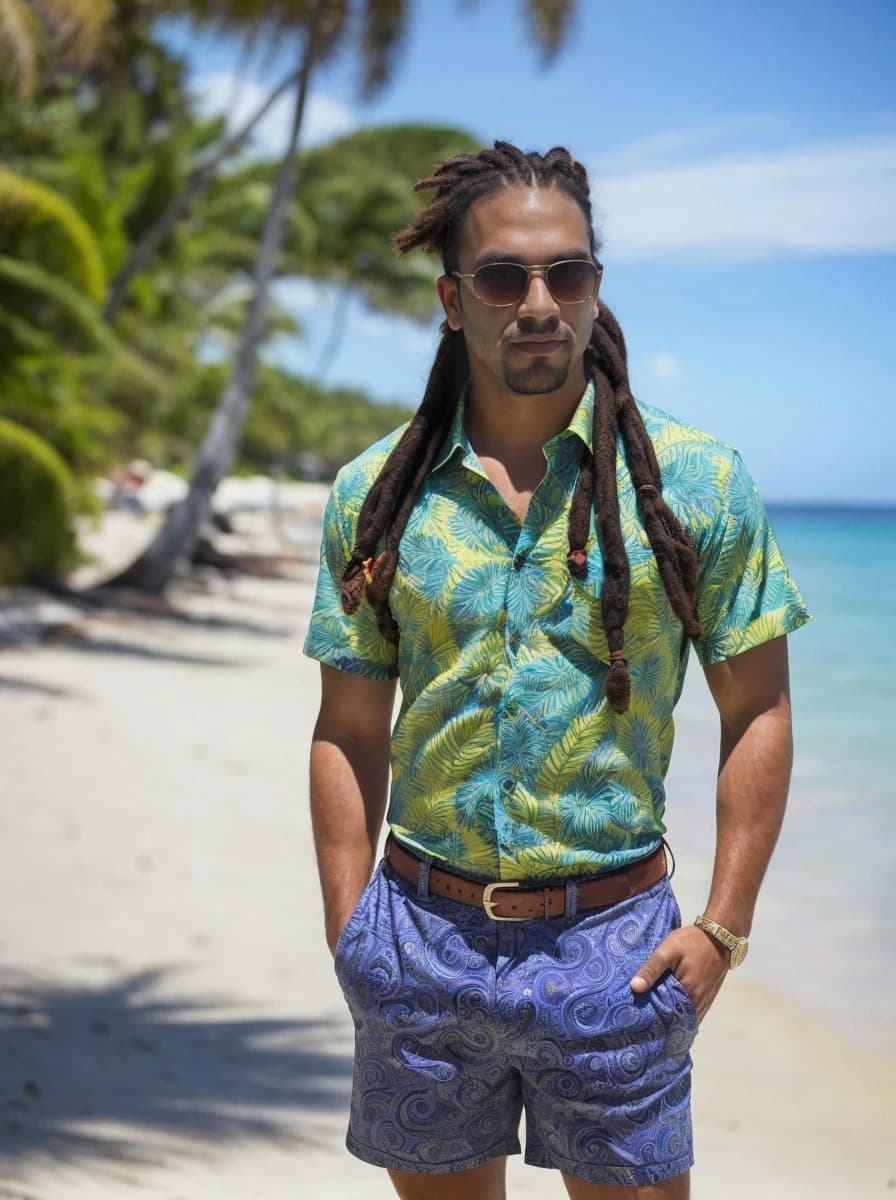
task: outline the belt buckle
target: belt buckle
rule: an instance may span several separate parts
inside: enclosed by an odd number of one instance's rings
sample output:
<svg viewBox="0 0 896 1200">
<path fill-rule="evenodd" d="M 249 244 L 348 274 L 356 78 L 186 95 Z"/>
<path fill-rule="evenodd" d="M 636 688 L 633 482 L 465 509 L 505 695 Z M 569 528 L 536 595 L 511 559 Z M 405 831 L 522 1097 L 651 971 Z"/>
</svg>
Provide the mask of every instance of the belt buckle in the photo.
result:
<svg viewBox="0 0 896 1200">
<path fill-rule="evenodd" d="M 499 916 L 492 910 L 495 903 L 491 898 L 495 890 L 505 888 L 518 888 L 520 885 L 519 881 L 511 881 L 503 882 L 499 881 L 485 885 L 483 893 L 483 906 L 490 919 L 494 921 L 522 921 L 528 919 L 524 916 Z"/>
</svg>

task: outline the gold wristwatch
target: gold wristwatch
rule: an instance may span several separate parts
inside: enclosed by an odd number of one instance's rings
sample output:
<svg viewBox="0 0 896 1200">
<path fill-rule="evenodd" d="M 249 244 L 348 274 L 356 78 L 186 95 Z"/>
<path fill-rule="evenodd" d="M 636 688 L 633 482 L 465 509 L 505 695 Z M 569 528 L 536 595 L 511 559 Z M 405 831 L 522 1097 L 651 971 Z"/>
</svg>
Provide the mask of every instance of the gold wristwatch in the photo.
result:
<svg viewBox="0 0 896 1200">
<path fill-rule="evenodd" d="M 733 969 L 740 965 L 746 957 L 748 946 L 748 938 L 735 935 L 718 923 L 701 915 L 695 918 L 694 924 L 708 933 L 730 951 L 729 969 Z"/>
</svg>

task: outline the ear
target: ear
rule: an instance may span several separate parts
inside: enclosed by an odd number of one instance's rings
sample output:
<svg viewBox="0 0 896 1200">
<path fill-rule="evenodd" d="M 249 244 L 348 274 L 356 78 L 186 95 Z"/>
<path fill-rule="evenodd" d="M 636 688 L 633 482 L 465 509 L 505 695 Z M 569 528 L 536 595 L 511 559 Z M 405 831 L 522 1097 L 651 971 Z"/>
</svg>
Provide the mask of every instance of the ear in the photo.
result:
<svg viewBox="0 0 896 1200">
<path fill-rule="evenodd" d="M 462 317 L 460 305 L 459 286 L 459 281 L 449 275 L 443 275 L 437 280 L 436 290 L 446 316 L 447 323 L 452 330 L 458 333 L 462 328 Z"/>
</svg>

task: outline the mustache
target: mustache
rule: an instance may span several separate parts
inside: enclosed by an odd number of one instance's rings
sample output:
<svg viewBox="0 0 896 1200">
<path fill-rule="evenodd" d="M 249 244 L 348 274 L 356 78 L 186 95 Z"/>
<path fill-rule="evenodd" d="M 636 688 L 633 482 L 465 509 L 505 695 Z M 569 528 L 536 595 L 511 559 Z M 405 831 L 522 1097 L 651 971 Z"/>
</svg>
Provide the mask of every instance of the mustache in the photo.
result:
<svg viewBox="0 0 896 1200">
<path fill-rule="evenodd" d="M 567 341 L 572 340 L 571 331 L 561 326 L 550 326 L 518 328 L 506 331 L 503 340 L 509 343 L 524 342 L 536 340 Z"/>
</svg>

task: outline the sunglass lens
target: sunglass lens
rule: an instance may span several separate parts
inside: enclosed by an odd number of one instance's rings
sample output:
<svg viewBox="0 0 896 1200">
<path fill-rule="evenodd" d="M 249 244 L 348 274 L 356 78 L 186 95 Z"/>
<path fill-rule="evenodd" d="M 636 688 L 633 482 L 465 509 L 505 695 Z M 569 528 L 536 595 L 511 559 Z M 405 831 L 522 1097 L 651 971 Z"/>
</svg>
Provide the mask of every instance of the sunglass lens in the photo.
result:
<svg viewBox="0 0 896 1200">
<path fill-rule="evenodd" d="M 588 298 L 593 294 L 597 276 L 597 269 L 591 262 L 579 260 L 557 262 L 550 266 L 547 272 L 547 280 L 550 290 L 558 302 L 580 302 Z"/>
<path fill-rule="evenodd" d="M 476 293 L 483 302 L 494 305 L 510 305 L 518 301 L 524 293 L 528 276 L 525 268 L 518 264 L 506 263 L 484 265 L 475 273 L 474 282 Z"/>
</svg>

